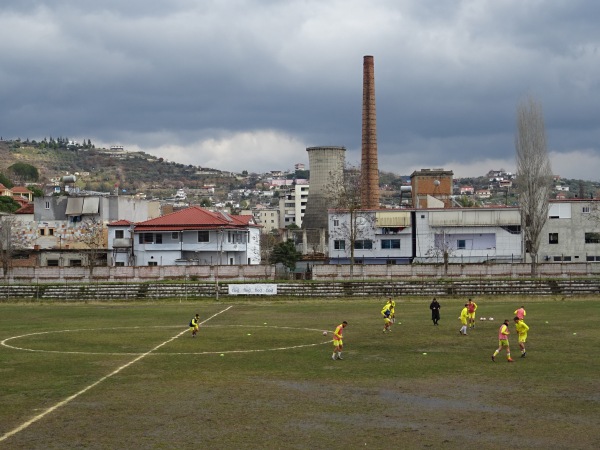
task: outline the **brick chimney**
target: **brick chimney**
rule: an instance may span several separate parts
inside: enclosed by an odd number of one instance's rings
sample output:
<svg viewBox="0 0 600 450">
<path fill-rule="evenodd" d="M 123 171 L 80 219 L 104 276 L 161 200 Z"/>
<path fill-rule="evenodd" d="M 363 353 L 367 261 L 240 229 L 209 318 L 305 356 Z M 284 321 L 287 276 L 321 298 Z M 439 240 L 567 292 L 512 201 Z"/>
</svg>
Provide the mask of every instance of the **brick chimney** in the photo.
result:
<svg viewBox="0 0 600 450">
<path fill-rule="evenodd" d="M 363 71 L 363 98 L 362 121 L 362 147 L 361 170 L 361 206 L 365 209 L 379 209 L 379 184 L 378 161 L 376 119 L 375 86 L 374 79 L 374 61 L 373 56 L 364 56 Z"/>
</svg>

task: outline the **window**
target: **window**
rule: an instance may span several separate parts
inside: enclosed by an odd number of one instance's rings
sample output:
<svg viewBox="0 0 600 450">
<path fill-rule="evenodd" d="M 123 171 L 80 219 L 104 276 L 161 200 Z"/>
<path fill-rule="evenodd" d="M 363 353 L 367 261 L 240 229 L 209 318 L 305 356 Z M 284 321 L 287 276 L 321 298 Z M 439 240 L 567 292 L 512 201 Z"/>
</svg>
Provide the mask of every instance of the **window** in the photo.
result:
<svg viewBox="0 0 600 450">
<path fill-rule="evenodd" d="M 40 236 L 44 236 L 45 234 L 45 229 L 40 229 L 39 232 Z"/>
<path fill-rule="evenodd" d="M 398 239 L 385 239 L 381 240 L 381 249 L 400 249 L 400 240 Z"/>
<path fill-rule="evenodd" d="M 345 250 L 345 240 L 334 240 L 334 249 L 337 250 Z"/>
<path fill-rule="evenodd" d="M 45 209 L 49 210 L 50 208 L 50 203 L 51 202 L 47 201 L 45 203 Z"/>
<path fill-rule="evenodd" d="M 146 233 L 140 233 L 139 238 L 139 243 L 142 244 L 151 244 L 153 243 L 158 244 L 162 244 L 162 234 Z"/>
<path fill-rule="evenodd" d="M 69 260 L 69 266 L 72 267 L 81 267 L 82 265 L 82 261 L 79 259 L 73 259 Z"/>
<path fill-rule="evenodd" d="M 242 243 L 246 241 L 245 233 L 233 231 L 234 232 L 228 232 L 227 242 L 236 244 L 238 243 Z"/>
<path fill-rule="evenodd" d="M 397 261 L 393 259 L 389 259 L 387 260 L 386 261 L 386 265 L 396 265 L 397 263 Z"/>
<path fill-rule="evenodd" d="M 600 233 L 595 232 L 591 232 L 589 233 L 585 233 L 585 243 L 600 243 Z"/>
<path fill-rule="evenodd" d="M 124 230 L 115 230 L 115 238 L 118 239 L 123 239 L 124 237 Z"/>
<path fill-rule="evenodd" d="M 586 261 L 591 262 L 600 262 L 600 256 L 597 256 L 589 255 L 587 256 L 586 257 Z"/>
<path fill-rule="evenodd" d="M 149 261 L 148 264 L 148 266 L 157 266 L 157 261 Z"/>
<path fill-rule="evenodd" d="M 559 244 L 558 233 L 549 233 L 549 244 Z"/>
<path fill-rule="evenodd" d="M 209 231 L 198 231 L 198 242 L 209 242 Z"/>
<path fill-rule="evenodd" d="M 571 257 L 569 256 L 554 256 L 553 259 L 553 261 L 557 262 L 564 261 L 571 261 Z"/>
<path fill-rule="evenodd" d="M 174 240 L 179 240 L 179 232 L 172 232 L 171 235 L 171 239 Z"/>
<path fill-rule="evenodd" d="M 54 228 L 49 228 L 48 230 L 48 234 L 49 236 L 53 236 L 54 234 Z"/>
<path fill-rule="evenodd" d="M 115 261 L 115 266 L 120 267 L 126 266 L 125 265 L 125 263 L 121 261 L 117 261 L 116 263 Z"/>
<path fill-rule="evenodd" d="M 333 225 L 334 227 L 338 227 L 339 225 L 339 221 L 338 219 L 334 219 L 333 221 Z"/>
<path fill-rule="evenodd" d="M 583 206 L 582 209 L 582 213 L 590 213 L 590 207 L 588 206 Z"/>
<path fill-rule="evenodd" d="M 363 249 L 368 250 L 372 249 L 372 241 L 370 240 L 356 240 L 354 243 L 354 248 L 357 249 Z"/>
<path fill-rule="evenodd" d="M 57 259 L 49 259 L 47 260 L 47 264 L 50 268 L 50 266 L 56 267 L 59 266 L 59 260 Z"/>
<path fill-rule="evenodd" d="M 457 240 L 457 249 L 466 249 L 466 240 Z"/>
</svg>

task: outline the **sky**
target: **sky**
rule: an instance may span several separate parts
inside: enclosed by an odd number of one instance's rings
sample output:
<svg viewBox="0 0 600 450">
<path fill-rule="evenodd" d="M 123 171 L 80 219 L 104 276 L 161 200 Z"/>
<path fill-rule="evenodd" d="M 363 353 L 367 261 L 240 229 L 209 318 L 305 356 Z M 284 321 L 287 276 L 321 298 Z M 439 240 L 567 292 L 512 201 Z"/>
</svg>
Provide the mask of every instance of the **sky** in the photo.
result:
<svg viewBox="0 0 600 450">
<path fill-rule="evenodd" d="M 90 139 L 97 146 L 123 145 L 128 151 L 140 150 L 172 161 L 228 171 L 266 172 L 273 170 L 293 170 L 296 163 L 308 164 L 307 146 L 345 146 L 347 164 L 359 167 L 361 154 L 363 56 L 374 56 L 379 170 L 405 176 L 424 168 L 451 169 L 456 177 L 484 176 L 489 170 L 515 171 L 516 108 L 527 98 L 534 98 L 543 109 L 552 172 L 563 177 L 599 181 L 600 174 L 600 2 L 593 0 L 220 0 L 3 0 L 0 5 L 0 135 L 5 139 L 40 139 L 59 136 L 80 141 Z"/>
</svg>

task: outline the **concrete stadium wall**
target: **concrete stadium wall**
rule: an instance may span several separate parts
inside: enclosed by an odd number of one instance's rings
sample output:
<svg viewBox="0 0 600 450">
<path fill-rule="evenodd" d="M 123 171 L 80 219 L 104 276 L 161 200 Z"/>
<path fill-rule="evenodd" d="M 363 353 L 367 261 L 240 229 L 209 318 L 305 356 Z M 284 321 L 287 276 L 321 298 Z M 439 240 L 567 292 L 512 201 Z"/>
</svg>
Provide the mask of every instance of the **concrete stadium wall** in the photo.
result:
<svg viewBox="0 0 600 450">
<path fill-rule="evenodd" d="M 88 267 L 12 267 L 5 278 L 1 270 L 2 278 L 0 282 L 11 283 L 27 283 L 44 284 L 78 282 L 153 282 L 173 280 L 208 281 L 272 281 L 280 279 L 280 273 L 273 265 L 235 265 L 233 266 L 171 266 L 95 267 L 91 276 Z M 443 265 L 429 264 L 414 264 L 410 265 L 356 265 L 351 269 L 349 265 L 311 265 L 311 279 L 317 281 L 330 281 L 385 280 L 437 278 L 530 278 L 530 264 L 452 264 L 445 270 Z M 600 263 L 547 263 L 538 265 L 538 278 L 600 277 Z"/>
<path fill-rule="evenodd" d="M 312 298 L 361 297 L 382 298 L 386 297 L 419 296 L 430 297 L 458 296 L 467 297 L 471 296 L 510 295 L 514 296 L 533 295 L 547 296 L 552 295 L 570 296 L 595 295 L 600 294 L 600 278 L 577 278 L 565 279 L 527 279 L 463 279 L 459 280 L 439 279 L 429 279 L 398 281 L 355 281 L 351 282 L 335 281 L 318 282 L 310 281 L 277 283 L 277 297 L 308 297 Z M 213 282 L 171 282 L 157 283 L 123 282 L 119 283 L 66 281 L 58 284 L 22 284 L 8 283 L 0 284 L 0 302 L 17 300 L 40 301 L 46 300 L 70 302 L 87 301 L 150 301 L 160 299 L 170 299 L 189 300 L 216 297 L 217 284 Z M 236 296 L 228 294 L 230 281 L 218 283 L 219 299 L 249 298 L 264 299 L 270 297 L 254 295 Z"/>
<path fill-rule="evenodd" d="M 526 264 L 449 264 L 446 272 L 442 264 L 377 265 L 356 265 L 351 269 L 349 265 L 322 265 L 313 267 L 312 280 L 364 279 L 385 279 L 392 280 L 398 278 L 446 278 L 463 277 L 467 278 L 496 277 L 523 278 L 531 277 L 531 265 Z M 537 276 L 543 277 L 600 276 L 600 264 L 590 263 L 547 263 L 538 265 Z"/>
</svg>

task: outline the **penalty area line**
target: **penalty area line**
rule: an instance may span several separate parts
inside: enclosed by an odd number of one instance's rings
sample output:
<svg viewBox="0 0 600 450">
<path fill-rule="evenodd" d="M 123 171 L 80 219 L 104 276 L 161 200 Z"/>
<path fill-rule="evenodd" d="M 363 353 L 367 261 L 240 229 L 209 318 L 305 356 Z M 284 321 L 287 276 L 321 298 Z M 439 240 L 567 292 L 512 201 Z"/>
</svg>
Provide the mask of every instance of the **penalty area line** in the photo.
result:
<svg viewBox="0 0 600 450">
<path fill-rule="evenodd" d="M 156 346 L 147 352 L 142 354 L 125 364 L 116 369 L 112 372 L 74 394 L 61 401 L 10 431 L 1 436 L 0 437 L 0 442 L 1 442 L 29 427 L 29 426 L 43 418 L 57 409 L 67 404 L 76 398 L 108 379 L 157 350 L 162 347 L 173 341 L 187 332 L 189 332 L 189 329 L 185 329 L 169 339 Z M 215 317 L 227 311 L 232 308 L 232 304 L 226 308 L 214 314 L 202 322 L 201 323 L 203 324 Z"/>
</svg>

